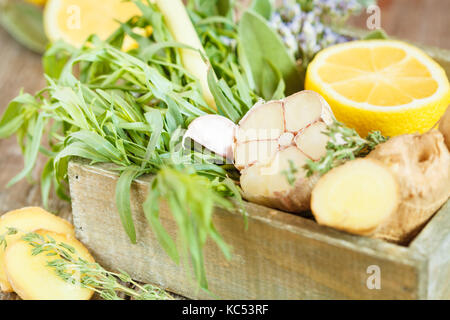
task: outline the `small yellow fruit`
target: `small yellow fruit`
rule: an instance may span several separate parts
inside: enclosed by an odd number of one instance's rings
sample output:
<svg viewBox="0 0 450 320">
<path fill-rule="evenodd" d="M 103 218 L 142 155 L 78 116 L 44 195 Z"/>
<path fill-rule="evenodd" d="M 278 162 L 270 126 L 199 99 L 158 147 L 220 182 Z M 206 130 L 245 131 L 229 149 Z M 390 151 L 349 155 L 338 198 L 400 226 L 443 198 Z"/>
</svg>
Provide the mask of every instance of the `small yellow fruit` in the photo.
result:
<svg viewBox="0 0 450 320">
<path fill-rule="evenodd" d="M 441 117 L 450 101 L 450 92 L 449 81 L 444 70 L 439 65 L 420 49 L 401 41 L 385 40 L 373 40 L 369 41 L 354 41 L 329 47 L 320 52 L 309 65 L 306 77 L 305 88 L 320 93 L 330 105 L 337 119 L 350 127 L 355 128 L 361 136 L 373 130 L 380 130 L 384 135 L 391 136 L 418 132 L 422 133 L 434 126 Z"/>
<path fill-rule="evenodd" d="M 58 255 L 49 255 L 45 253 L 34 255 L 32 252 L 33 248 L 29 243 L 24 240 L 19 240 L 7 248 L 5 258 L 6 274 L 15 292 L 24 300 L 88 300 L 93 296 L 93 291 L 84 287 L 78 282 L 83 275 L 78 269 L 70 270 L 66 270 L 72 277 L 75 281 L 74 283 L 66 281 L 57 274 L 47 263 L 62 258 Z M 54 239 L 60 249 L 66 249 L 58 244 L 62 243 L 73 248 L 75 252 L 71 254 L 74 259 L 82 259 L 90 263 L 96 262 L 82 243 L 70 236 L 45 230 L 39 230 L 35 232 L 46 239 Z"/>
<path fill-rule="evenodd" d="M 135 49 L 137 49 L 139 46 L 136 40 L 131 37 L 127 34 L 126 34 L 123 40 L 122 49 L 125 52 Z M 148 37 L 153 33 L 153 29 L 151 26 L 147 26 L 145 29 L 141 28 L 135 27 L 132 31 L 137 34 L 144 37 Z"/>
<path fill-rule="evenodd" d="M 23 232 L 31 232 L 40 229 L 45 229 L 60 233 L 66 234 L 70 236 L 75 236 L 74 227 L 69 222 L 38 207 L 27 207 L 12 211 L 5 214 L 0 217 L 0 235 L 6 234 L 9 228 L 14 228 L 19 231 L 18 234 L 6 236 L 7 246 L 14 244 L 17 241 L 23 236 Z M 4 247 L 0 246 L 0 289 L 5 292 L 12 292 L 12 288 L 9 283 L 6 277 L 4 257 L 5 253 Z"/>
<path fill-rule="evenodd" d="M 134 3 L 120 0 L 104 0 L 100 1 L 84 0 L 49 0 L 45 6 L 44 15 L 44 26 L 46 34 L 50 41 L 55 41 L 61 39 L 76 47 L 80 47 L 89 35 L 95 34 L 102 39 L 108 38 L 120 25 L 116 20 L 124 22 L 136 15 L 141 15 L 141 12 Z"/>
<path fill-rule="evenodd" d="M 26 2 L 41 6 L 44 6 L 47 0 L 25 0 Z"/>
</svg>

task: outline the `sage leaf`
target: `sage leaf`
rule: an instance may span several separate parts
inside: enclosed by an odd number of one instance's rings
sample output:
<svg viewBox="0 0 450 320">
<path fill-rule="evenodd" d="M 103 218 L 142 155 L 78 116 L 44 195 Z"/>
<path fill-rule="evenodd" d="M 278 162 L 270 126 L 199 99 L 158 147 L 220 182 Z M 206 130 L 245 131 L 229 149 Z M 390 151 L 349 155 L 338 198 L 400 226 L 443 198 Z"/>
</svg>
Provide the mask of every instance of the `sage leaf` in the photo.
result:
<svg viewBox="0 0 450 320">
<path fill-rule="evenodd" d="M 240 22 L 239 29 L 240 43 L 242 47 L 242 52 L 251 69 L 252 77 L 258 92 L 266 100 L 271 98 L 271 94 L 263 95 L 263 86 L 268 87 L 267 83 L 263 84 L 267 80 L 263 78 L 267 75 L 267 62 L 270 61 L 272 67 L 277 69 L 281 73 L 286 87 L 285 94 L 288 95 L 300 91 L 303 85 L 302 81 L 302 77 L 298 69 L 294 58 L 288 53 L 287 49 L 280 38 L 260 15 L 250 11 L 246 11 L 243 15 Z M 274 81 L 271 87 L 276 87 L 279 83 Z"/>
<path fill-rule="evenodd" d="M 273 5 L 272 0 L 253 0 L 251 5 L 250 8 L 254 11 L 259 14 L 267 20 L 269 20 L 272 14 L 273 10 Z"/>
</svg>

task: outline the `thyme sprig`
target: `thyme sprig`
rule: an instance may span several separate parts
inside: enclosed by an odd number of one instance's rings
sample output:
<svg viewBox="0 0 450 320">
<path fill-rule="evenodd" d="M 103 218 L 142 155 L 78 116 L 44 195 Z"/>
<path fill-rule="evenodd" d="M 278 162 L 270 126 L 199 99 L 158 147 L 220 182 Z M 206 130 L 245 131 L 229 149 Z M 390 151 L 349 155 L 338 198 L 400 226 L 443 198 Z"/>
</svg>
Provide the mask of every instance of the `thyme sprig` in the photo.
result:
<svg viewBox="0 0 450 320">
<path fill-rule="evenodd" d="M 286 179 L 289 184 L 289 185 L 294 186 L 296 180 L 297 180 L 295 175 L 298 171 L 298 168 L 296 167 L 294 162 L 290 159 L 288 160 L 289 166 L 290 167 L 286 170 L 284 170 L 283 169 L 282 174 L 285 175 Z"/>
<path fill-rule="evenodd" d="M 3 248 L 4 251 L 7 247 L 7 242 L 6 237 L 9 236 L 14 235 L 18 233 L 18 230 L 14 228 L 8 227 L 6 232 L 2 234 L 0 234 L 0 248 Z"/>
<path fill-rule="evenodd" d="M 136 282 L 126 273 L 122 271 L 118 273 L 107 271 L 97 263 L 93 263 L 77 257 L 75 248 L 63 242 L 58 242 L 49 235 L 44 236 L 36 233 L 31 232 L 24 235 L 21 239 L 27 242 L 32 246 L 32 256 L 43 254 L 50 257 L 54 256 L 58 258 L 48 261 L 47 266 L 55 271 L 56 274 L 63 280 L 74 285 L 78 284 L 99 294 L 103 299 L 110 300 L 123 300 L 121 294 L 137 300 L 171 300 L 174 298 L 163 290 L 155 286 L 148 284 L 142 285 Z M 121 283 L 127 283 L 132 286 L 127 286 Z"/>
<path fill-rule="evenodd" d="M 308 159 L 305 168 L 307 171 L 307 176 L 311 176 L 315 173 L 322 175 L 329 171 L 333 168 L 338 166 L 349 160 L 353 160 L 357 157 L 364 157 L 379 144 L 387 141 L 389 137 L 385 137 L 378 131 L 370 132 L 365 139 L 359 136 L 355 130 L 347 127 L 343 124 L 337 121 L 328 126 L 324 134 L 330 137 L 326 147 L 327 151 L 326 155 L 316 162 Z"/>
</svg>

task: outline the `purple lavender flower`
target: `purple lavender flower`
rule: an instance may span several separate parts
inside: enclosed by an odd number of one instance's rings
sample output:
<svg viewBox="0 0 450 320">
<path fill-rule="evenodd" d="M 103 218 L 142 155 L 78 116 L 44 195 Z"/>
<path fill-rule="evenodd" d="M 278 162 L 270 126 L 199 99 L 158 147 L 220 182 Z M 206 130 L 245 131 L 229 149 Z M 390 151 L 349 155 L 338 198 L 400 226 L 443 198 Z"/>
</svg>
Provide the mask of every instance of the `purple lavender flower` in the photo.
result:
<svg viewBox="0 0 450 320">
<path fill-rule="evenodd" d="M 283 5 L 274 12 L 269 22 L 270 24 L 280 35 L 291 54 L 297 59 L 302 59 L 304 64 L 308 63 L 314 56 L 320 50 L 331 45 L 351 40 L 333 31 L 330 26 L 331 24 L 342 23 L 351 15 L 359 11 L 362 8 L 357 0 L 302 0 L 294 1 L 284 0 Z"/>
</svg>

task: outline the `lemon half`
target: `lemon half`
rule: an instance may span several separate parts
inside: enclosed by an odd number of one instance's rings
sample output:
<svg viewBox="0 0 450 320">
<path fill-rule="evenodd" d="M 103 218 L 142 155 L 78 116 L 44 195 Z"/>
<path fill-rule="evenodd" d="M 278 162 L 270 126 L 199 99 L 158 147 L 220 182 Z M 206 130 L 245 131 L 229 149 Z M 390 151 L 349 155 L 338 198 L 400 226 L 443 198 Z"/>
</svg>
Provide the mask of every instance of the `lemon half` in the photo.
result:
<svg viewBox="0 0 450 320">
<path fill-rule="evenodd" d="M 98 35 L 103 40 L 107 39 L 120 25 L 117 21 L 124 22 L 136 15 L 141 15 L 141 12 L 134 3 L 121 0 L 103 0 L 99 1 L 89 0 L 49 0 L 46 4 L 44 12 L 44 26 L 46 34 L 50 41 L 63 40 L 76 47 L 80 47 L 89 35 L 94 34 Z"/>
<path fill-rule="evenodd" d="M 380 130 L 384 135 L 391 136 L 409 133 L 424 132 L 433 127 L 444 113 L 450 101 L 450 92 L 449 81 L 443 68 L 430 57 L 420 49 L 401 41 L 387 40 L 372 40 L 368 41 L 355 41 L 337 45 L 325 49 L 318 54 L 308 67 L 305 84 L 305 88 L 320 93 L 329 103 L 337 119 L 356 129 L 360 135 L 364 135 L 373 130 Z"/>
</svg>

